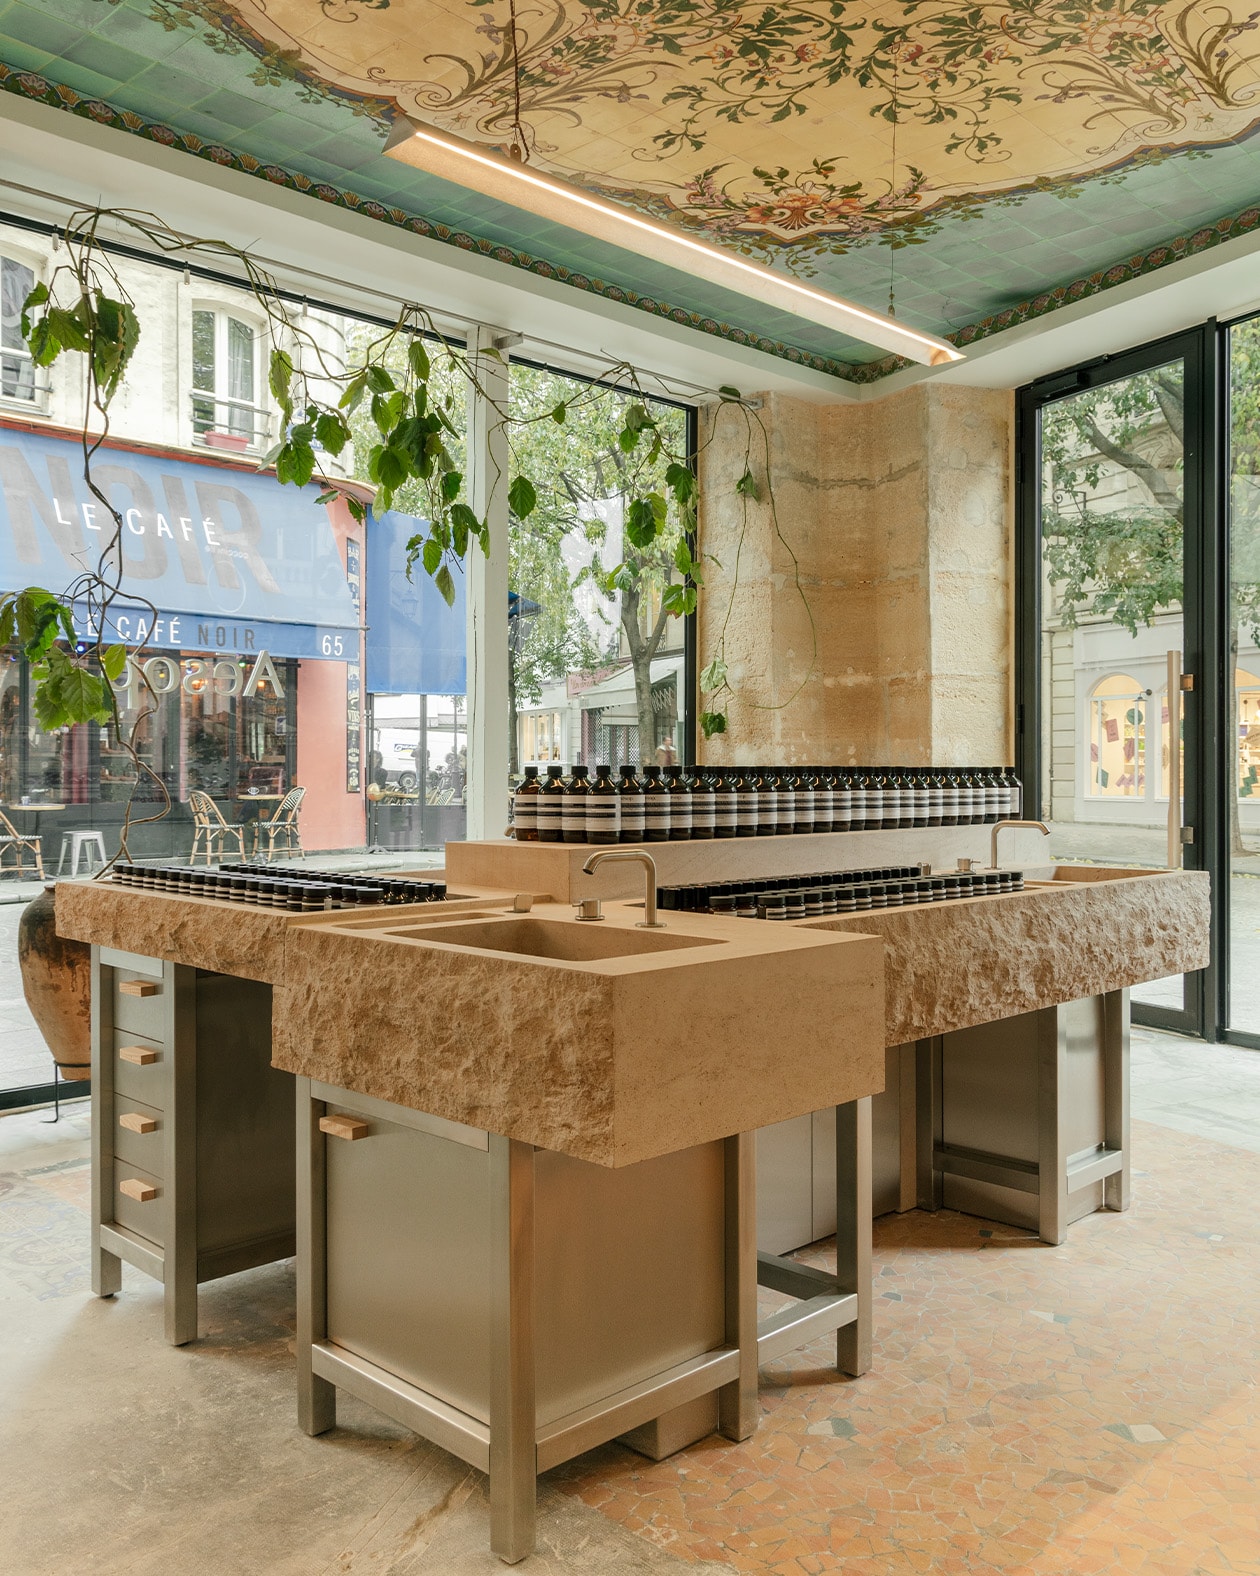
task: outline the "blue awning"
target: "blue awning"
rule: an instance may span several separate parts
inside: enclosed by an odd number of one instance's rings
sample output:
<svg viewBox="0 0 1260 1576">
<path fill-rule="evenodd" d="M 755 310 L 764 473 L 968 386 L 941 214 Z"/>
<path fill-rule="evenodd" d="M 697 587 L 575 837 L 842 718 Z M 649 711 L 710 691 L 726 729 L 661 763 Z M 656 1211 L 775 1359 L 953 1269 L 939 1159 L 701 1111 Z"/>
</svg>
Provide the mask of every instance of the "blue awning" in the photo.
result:
<svg viewBox="0 0 1260 1576">
<path fill-rule="evenodd" d="M 410 580 L 406 572 L 406 542 L 412 537 L 425 532 L 425 522 L 393 511 L 369 517 L 366 563 L 366 685 L 370 694 L 462 694 L 466 692 L 465 588 L 462 574 L 455 575 L 456 600 L 449 608 L 421 566 Z"/>
<path fill-rule="evenodd" d="M 334 534 L 314 483 L 303 489 L 280 484 L 272 475 L 103 446 L 93 464 L 93 479 L 123 516 L 121 600 L 114 621 L 117 637 L 132 645 L 122 627 L 138 631 L 139 612 L 129 598 L 142 598 L 158 607 L 166 633 L 152 632 L 152 644 L 187 650 L 226 651 L 270 650 L 275 656 L 339 656 L 357 653 L 358 619 Z M 0 428 L 0 586 L 10 590 L 34 583 L 58 593 L 96 563 L 112 528 L 108 515 L 84 485 L 79 444 L 70 438 Z"/>
</svg>

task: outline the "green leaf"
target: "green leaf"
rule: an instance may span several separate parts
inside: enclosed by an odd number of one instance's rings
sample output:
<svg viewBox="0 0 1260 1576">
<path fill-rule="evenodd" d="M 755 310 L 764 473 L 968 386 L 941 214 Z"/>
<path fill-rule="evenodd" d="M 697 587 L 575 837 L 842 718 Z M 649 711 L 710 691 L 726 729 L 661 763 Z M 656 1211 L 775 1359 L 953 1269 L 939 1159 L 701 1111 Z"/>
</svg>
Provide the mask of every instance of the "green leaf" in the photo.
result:
<svg viewBox="0 0 1260 1576">
<path fill-rule="evenodd" d="M 641 550 L 650 547 L 657 537 L 659 526 L 657 515 L 650 497 L 631 499 L 626 512 L 625 529 L 626 536 L 633 546 Z"/>
<path fill-rule="evenodd" d="M 315 455 L 308 438 L 309 429 L 293 428 L 289 440 L 282 447 L 276 461 L 276 479 L 283 483 L 290 483 L 301 487 L 310 482 L 315 466 Z"/>
<path fill-rule="evenodd" d="M 417 378 L 422 380 L 427 381 L 430 375 L 430 360 L 423 342 L 418 336 L 410 341 L 408 348 L 408 360 L 412 371 Z"/>
<path fill-rule="evenodd" d="M 330 487 L 323 490 L 317 497 L 315 501 L 318 504 L 328 504 L 335 501 L 340 497 L 343 496 L 339 489 Z"/>
<path fill-rule="evenodd" d="M 291 357 L 283 349 L 273 348 L 269 363 L 269 387 L 274 397 L 288 418 L 292 410 L 292 403 L 290 391 L 294 369 Z"/>
<path fill-rule="evenodd" d="M 124 646 L 116 644 L 105 648 L 102 652 L 100 658 L 101 666 L 104 672 L 109 679 L 116 682 L 123 674 L 126 664 L 127 654 Z"/>
<path fill-rule="evenodd" d="M 701 672 L 699 676 L 700 687 L 703 692 L 710 693 L 718 690 L 727 685 L 728 679 L 728 672 L 727 665 L 721 657 L 715 657 Z"/>
<path fill-rule="evenodd" d="M 93 720 L 105 720 L 110 714 L 104 680 L 61 649 L 54 648 L 31 670 L 35 683 L 33 701 L 37 720 L 46 731 Z"/>
<path fill-rule="evenodd" d="M 379 365 L 370 365 L 365 368 L 363 373 L 369 390 L 376 394 L 384 394 L 395 389 L 396 385 L 392 376 L 385 368 Z"/>
<path fill-rule="evenodd" d="M 702 711 L 700 715 L 700 722 L 702 730 L 706 739 L 727 732 L 727 717 L 725 712 L 718 712 Z"/>
<path fill-rule="evenodd" d="M 422 559 L 425 570 L 431 577 L 435 576 L 442 562 L 443 552 L 441 545 L 438 541 L 431 537 L 424 542 L 422 553 Z"/>
<path fill-rule="evenodd" d="M 562 401 L 554 407 L 550 413 L 550 419 L 555 423 L 559 425 L 563 425 L 567 418 L 567 404 Z"/>
<path fill-rule="evenodd" d="M 463 476 L 461 472 L 452 469 L 443 472 L 440 479 L 440 491 L 443 501 L 449 503 L 454 501 L 458 496 L 463 484 Z"/>
<path fill-rule="evenodd" d="M 744 472 L 735 485 L 735 489 L 738 494 L 756 501 L 760 500 L 760 490 L 757 482 L 750 470 L 746 468 Z"/>
<path fill-rule="evenodd" d="M 360 403 L 364 395 L 367 384 L 367 376 L 366 371 L 361 371 L 349 380 L 345 387 L 339 401 L 339 408 L 349 413 L 353 413 Z"/>
<path fill-rule="evenodd" d="M 455 598 L 455 586 L 449 569 L 444 563 L 434 577 L 434 582 L 439 592 L 448 606 L 453 606 Z"/>
<path fill-rule="evenodd" d="M 16 635 L 16 600 L 11 596 L 4 599 L 0 607 L 0 648 L 13 643 Z"/>
<path fill-rule="evenodd" d="M 520 520 L 525 520 L 537 507 L 537 494 L 533 483 L 525 475 L 517 475 L 510 483 L 508 497 L 509 510 Z"/>
<path fill-rule="evenodd" d="M 679 504 L 689 503 L 695 496 L 697 491 L 697 481 L 694 473 L 687 465 L 672 461 L 667 467 L 665 477 L 666 484 Z"/>
<path fill-rule="evenodd" d="M 41 281 L 36 284 L 26 297 L 21 310 L 20 329 L 23 340 L 29 341 L 32 329 L 30 314 L 31 309 L 45 304 L 49 299 L 49 291 L 47 285 Z"/>
<path fill-rule="evenodd" d="M 685 576 L 690 575 L 694 567 L 691 551 L 685 538 L 678 541 L 674 553 L 674 563 L 679 572 Z"/>
<path fill-rule="evenodd" d="M 129 303 L 112 299 L 97 291 L 93 316 L 84 319 L 92 325 L 92 360 L 94 374 L 107 402 L 113 396 L 126 372 L 139 342 L 140 324 L 134 309 Z"/>
<path fill-rule="evenodd" d="M 719 387 L 718 391 L 724 402 L 734 401 L 735 402 L 742 402 L 743 397 L 740 391 L 732 386 L 724 385 Z"/>
<path fill-rule="evenodd" d="M 340 415 L 330 410 L 320 411 L 315 422 L 315 436 L 321 447 L 333 455 L 339 455 L 345 447 L 351 436 L 350 427 Z"/>
</svg>

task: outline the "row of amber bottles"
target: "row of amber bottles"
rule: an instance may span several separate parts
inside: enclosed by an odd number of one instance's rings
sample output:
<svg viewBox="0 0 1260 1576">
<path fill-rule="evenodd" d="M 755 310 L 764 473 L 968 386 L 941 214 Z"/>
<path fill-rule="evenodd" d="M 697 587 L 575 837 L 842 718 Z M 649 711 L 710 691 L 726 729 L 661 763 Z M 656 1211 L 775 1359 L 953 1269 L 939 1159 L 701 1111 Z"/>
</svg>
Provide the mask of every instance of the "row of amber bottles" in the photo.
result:
<svg viewBox="0 0 1260 1576">
<path fill-rule="evenodd" d="M 596 766 L 593 781 L 587 766 L 578 765 L 567 778 L 562 766 L 549 766 L 542 780 L 537 767 L 528 767 L 513 800 L 513 832 L 517 840 L 604 844 L 986 824 L 1019 816 L 1022 796 L 1019 781 L 1009 768 L 920 769 L 908 768 L 743 767 L 721 768 L 644 767 L 641 780 L 634 766 L 623 766 L 616 782 L 608 765 Z"/>
</svg>

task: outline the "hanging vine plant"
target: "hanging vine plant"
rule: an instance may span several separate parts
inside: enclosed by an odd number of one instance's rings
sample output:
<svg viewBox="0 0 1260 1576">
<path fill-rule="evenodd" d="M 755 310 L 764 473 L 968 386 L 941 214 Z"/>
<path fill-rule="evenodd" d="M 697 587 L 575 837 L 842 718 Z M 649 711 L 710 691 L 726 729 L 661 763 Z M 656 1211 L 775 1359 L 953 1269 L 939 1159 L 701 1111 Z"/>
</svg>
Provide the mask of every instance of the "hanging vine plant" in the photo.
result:
<svg viewBox="0 0 1260 1576">
<path fill-rule="evenodd" d="M 61 233 L 57 263 L 48 279 L 35 285 L 22 308 L 21 334 L 39 368 L 79 355 L 86 370 L 81 437 L 82 479 L 107 522 L 98 559 L 59 592 L 32 586 L 0 595 L 0 644 L 17 643 L 32 663 L 35 716 L 46 731 L 90 721 L 111 724 L 135 774 L 122 829 L 120 854 L 124 857 L 130 830 L 169 811 L 169 790 L 137 746 L 158 699 L 140 668 L 143 701 L 131 726 L 124 727 L 116 688 L 129 654 L 108 633 L 116 604 L 147 609 L 152 630 L 158 609 L 124 585 L 123 515 L 94 475 L 94 459 L 111 434 L 112 408 L 141 342 L 143 324 L 102 232 L 126 235 L 163 257 L 233 266 L 263 315 L 268 384 L 280 417 L 280 440 L 261 461 L 285 485 L 321 483 L 320 504 L 340 498 L 360 523 L 368 510 L 352 484 L 322 470 L 321 454 L 338 458 L 354 440 L 352 420 L 368 422 L 367 470 L 378 510 L 389 510 L 403 488 L 424 498 L 424 530 L 408 541 L 408 570 L 426 573 L 449 605 L 470 551 L 489 552 L 491 523 L 472 508 L 461 460 L 462 436 L 453 419 L 452 378 L 460 375 L 488 404 L 507 433 L 509 454 L 517 456 L 513 437 L 535 421 L 564 425 L 589 399 L 618 398 L 617 448 L 626 460 L 624 540 L 638 555 L 670 540 L 670 573 L 658 588 L 663 608 L 679 618 L 694 612 L 705 581 L 697 536 L 696 459 L 654 414 L 639 371 L 626 362 L 612 363 L 594 384 L 542 412 L 520 417 L 488 389 L 484 362 L 442 336 L 426 308 L 403 304 L 393 324 L 365 344 L 359 363 L 349 368 L 332 359 L 286 300 L 276 280 L 244 248 L 179 232 L 148 212 L 94 207 L 73 212 Z M 750 504 L 764 503 L 784 547 L 775 507 L 767 430 L 756 407 L 730 387 L 719 390 L 720 417 L 730 410 L 743 423 L 744 465 L 733 492 L 743 516 L 727 604 L 711 660 L 700 677 L 706 698 L 699 718 L 706 738 L 726 732 L 733 689 L 725 651 L 726 631 L 739 588 L 740 560 Z M 506 479 L 509 511 L 522 522 L 535 512 L 542 479 L 515 465 Z M 627 562 L 591 571 L 605 595 L 614 595 L 630 571 Z M 133 816 L 137 790 L 148 780 L 161 803 L 156 815 Z M 75 609 L 85 614 L 86 633 L 76 628 Z M 795 582 L 808 609 L 798 567 Z"/>
</svg>

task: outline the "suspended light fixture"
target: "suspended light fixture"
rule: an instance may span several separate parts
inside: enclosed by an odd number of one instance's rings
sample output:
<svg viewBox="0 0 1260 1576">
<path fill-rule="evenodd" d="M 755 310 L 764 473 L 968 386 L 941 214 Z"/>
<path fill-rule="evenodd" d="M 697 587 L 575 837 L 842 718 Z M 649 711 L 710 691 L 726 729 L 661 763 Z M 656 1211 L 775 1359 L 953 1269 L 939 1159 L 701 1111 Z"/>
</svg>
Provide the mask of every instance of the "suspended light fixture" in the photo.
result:
<svg viewBox="0 0 1260 1576">
<path fill-rule="evenodd" d="M 962 360 L 962 353 L 944 340 L 913 330 L 899 321 L 857 305 L 593 195 L 571 183 L 480 146 L 402 117 L 384 147 L 387 155 L 496 201 L 501 201 L 613 245 L 638 252 L 718 286 L 913 361 L 934 366 Z"/>
</svg>

